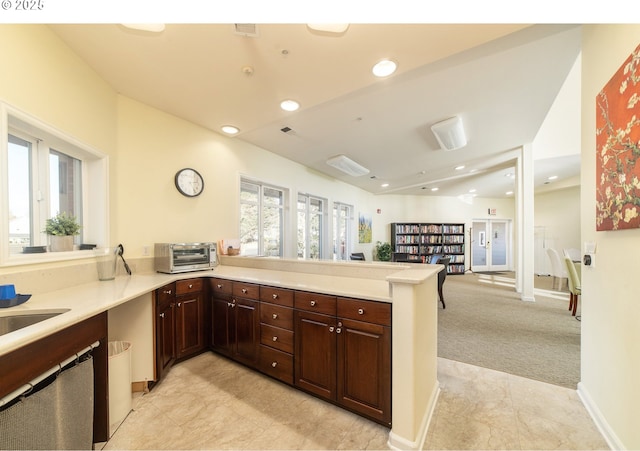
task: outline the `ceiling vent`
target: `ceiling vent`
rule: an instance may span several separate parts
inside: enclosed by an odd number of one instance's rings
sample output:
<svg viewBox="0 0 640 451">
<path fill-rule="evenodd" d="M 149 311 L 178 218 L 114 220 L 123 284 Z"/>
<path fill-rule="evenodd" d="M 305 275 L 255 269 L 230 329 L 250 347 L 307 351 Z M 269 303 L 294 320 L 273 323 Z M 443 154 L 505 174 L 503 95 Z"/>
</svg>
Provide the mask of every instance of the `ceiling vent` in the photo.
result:
<svg viewBox="0 0 640 451">
<path fill-rule="evenodd" d="M 442 149 L 449 151 L 458 149 L 466 146 L 467 142 L 463 126 L 462 121 L 459 117 L 455 116 L 455 117 L 450 118 L 432 125 L 431 129 Z"/>
<path fill-rule="evenodd" d="M 338 155 L 327 160 L 326 163 L 331 166 L 347 174 L 355 177 L 364 175 L 370 173 L 369 169 L 362 166 L 344 155 Z"/>
<path fill-rule="evenodd" d="M 288 133 L 293 130 L 290 127 L 286 126 L 280 129 L 283 133 Z"/>
<path fill-rule="evenodd" d="M 234 24 L 235 29 L 235 33 L 243 36 L 252 37 L 258 37 L 258 33 L 257 26 L 256 24 Z"/>
</svg>

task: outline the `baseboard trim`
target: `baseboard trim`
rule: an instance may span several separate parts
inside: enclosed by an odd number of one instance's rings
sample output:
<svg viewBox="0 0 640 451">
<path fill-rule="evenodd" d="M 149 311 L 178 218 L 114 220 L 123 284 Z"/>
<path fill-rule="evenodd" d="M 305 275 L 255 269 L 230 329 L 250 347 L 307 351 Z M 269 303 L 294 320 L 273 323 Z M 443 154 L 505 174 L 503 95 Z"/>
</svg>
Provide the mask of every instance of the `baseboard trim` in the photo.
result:
<svg viewBox="0 0 640 451">
<path fill-rule="evenodd" d="M 579 381 L 577 388 L 577 393 L 587 411 L 593 420 L 596 426 L 609 446 L 611 450 L 626 450 L 626 449 L 619 438 L 612 429 L 591 397 L 583 383 Z"/>
<path fill-rule="evenodd" d="M 439 381 L 436 380 L 436 383 L 424 415 L 421 422 L 415 441 L 411 441 L 396 434 L 395 435 L 392 429 L 389 434 L 388 445 L 392 450 L 420 450 L 424 448 L 429 428 L 435 409 L 440 392 L 440 388 Z"/>
</svg>

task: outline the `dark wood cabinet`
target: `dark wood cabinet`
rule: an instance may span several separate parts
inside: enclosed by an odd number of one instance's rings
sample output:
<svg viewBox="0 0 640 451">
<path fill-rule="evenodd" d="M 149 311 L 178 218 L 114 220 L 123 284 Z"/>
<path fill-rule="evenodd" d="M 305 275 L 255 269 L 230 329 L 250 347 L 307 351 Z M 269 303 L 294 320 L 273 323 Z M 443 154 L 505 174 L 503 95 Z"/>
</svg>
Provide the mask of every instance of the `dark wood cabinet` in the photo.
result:
<svg viewBox="0 0 640 451">
<path fill-rule="evenodd" d="M 211 279 L 211 328 L 210 345 L 212 350 L 221 353 L 250 366 L 255 366 L 258 359 L 258 349 L 260 337 L 259 320 L 259 285 L 232 282 L 220 279 Z"/>
<path fill-rule="evenodd" d="M 338 376 L 337 393 L 338 402 L 351 410 L 362 414 L 384 424 L 391 425 L 391 336 L 389 327 L 349 320 L 343 320 L 341 330 L 338 336 L 338 354 L 337 372 Z"/>
<path fill-rule="evenodd" d="M 204 339 L 203 290 L 202 279 L 188 279 L 170 283 L 156 290 L 155 295 L 156 300 L 155 304 L 156 366 L 156 381 L 159 381 L 175 360 L 185 358 L 200 352 L 205 348 Z"/>
<path fill-rule="evenodd" d="M 172 365 L 176 358 L 175 345 L 175 283 L 171 283 L 156 290 L 156 381 L 160 380 L 168 368 Z"/>
<path fill-rule="evenodd" d="M 294 372 L 293 365 L 294 340 L 293 311 L 293 291 L 269 286 L 260 286 L 260 340 L 258 369 L 262 372 L 282 381 L 292 385 Z"/>
<path fill-rule="evenodd" d="M 318 295 L 307 293 L 296 294 L 295 329 L 295 386 L 326 399 L 385 425 L 391 425 L 391 305 L 384 303 Z M 315 309 L 336 313 L 332 315 L 311 312 Z"/>
<path fill-rule="evenodd" d="M 202 279 L 189 279 L 176 282 L 175 312 L 176 324 L 176 358 L 183 358 L 197 353 L 201 351 L 205 348 L 204 335 L 204 326 L 203 309 L 204 305 L 202 287 L 203 284 Z"/>
<path fill-rule="evenodd" d="M 295 312 L 295 338 L 296 342 L 295 353 L 295 385 L 300 388 L 332 401 L 336 401 L 336 362 L 336 317 L 299 310 Z"/>
</svg>

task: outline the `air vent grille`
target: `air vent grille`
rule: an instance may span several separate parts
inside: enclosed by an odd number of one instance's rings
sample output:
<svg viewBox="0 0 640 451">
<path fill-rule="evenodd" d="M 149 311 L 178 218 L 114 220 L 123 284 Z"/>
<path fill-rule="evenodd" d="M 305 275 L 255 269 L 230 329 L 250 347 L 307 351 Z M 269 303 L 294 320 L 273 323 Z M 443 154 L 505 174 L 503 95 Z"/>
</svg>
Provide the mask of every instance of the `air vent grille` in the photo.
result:
<svg viewBox="0 0 640 451">
<path fill-rule="evenodd" d="M 254 37 L 258 37 L 258 32 L 257 25 L 255 24 L 234 24 L 235 29 L 235 33 L 243 36 Z"/>
</svg>

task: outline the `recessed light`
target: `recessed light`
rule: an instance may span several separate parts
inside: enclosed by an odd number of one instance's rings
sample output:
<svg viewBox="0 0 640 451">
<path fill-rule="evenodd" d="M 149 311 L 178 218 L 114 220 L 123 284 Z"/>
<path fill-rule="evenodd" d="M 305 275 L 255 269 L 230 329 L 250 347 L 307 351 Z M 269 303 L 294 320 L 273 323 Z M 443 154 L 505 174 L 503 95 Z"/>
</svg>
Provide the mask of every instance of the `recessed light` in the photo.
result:
<svg viewBox="0 0 640 451">
<path fill-rule="evenodd" d="M 508 191 L 504 194 L 508 195 L 512 195 L 513 193 L 513 191 Z"/>
<path fill-rule="evenodd" d="M 372 73 L 377 77 L 386 77 L 392 74 L 396 71 L 397 65 L 393 60 L 383 59 L 374 65 L 372 69 Z"/>
<path fill-rule="evenodd" d="M 381 187 L 385 188 L 389 186 L 389 183 L 385 183 L 381 184 Z"/>
<path fill-rule="evenodd" d="M 469 193 L 474 193 L 478 190 L 474 189 L 471 189 L 470 188 Z"/>
<path fill-rule="evenodd" d="M 286 111 L 295 111 L 300 107 L 299 103 L 294 100 L 288 99 L 283 101 L 282 101 L 280 105 L 281 109 L 285 110 Z"/>
<path fill-rule="evenodd" d="M 558 178 L 558 177 L 559 176 L 556 175 L 548 177 L 548 180 L 554 180 Z"/>
<path fill-rule="evenodd" d="M 457 166 L 453 169 L 457 170 L 461 170 L 465 168 L 465 166 L 464 165 L 461 165 Z"/>
<path fill-rule="evenodd" d="M 226 125 L 221 127 L 221 130 L 226 133 L 231 135 L 236 134 L 240 131 L 239 130 L 237 127 L 230 125 Z"/>
<path fill-rule="evenodd" d="M 432 190 L 430 191 L 434 192 L 439 190 L 439 189 L 438 187 L 434 187 L 430 189 Z"/>
</svg>

